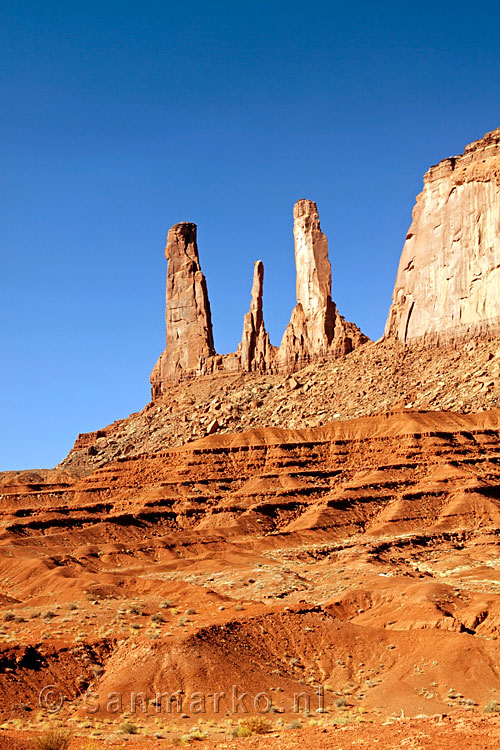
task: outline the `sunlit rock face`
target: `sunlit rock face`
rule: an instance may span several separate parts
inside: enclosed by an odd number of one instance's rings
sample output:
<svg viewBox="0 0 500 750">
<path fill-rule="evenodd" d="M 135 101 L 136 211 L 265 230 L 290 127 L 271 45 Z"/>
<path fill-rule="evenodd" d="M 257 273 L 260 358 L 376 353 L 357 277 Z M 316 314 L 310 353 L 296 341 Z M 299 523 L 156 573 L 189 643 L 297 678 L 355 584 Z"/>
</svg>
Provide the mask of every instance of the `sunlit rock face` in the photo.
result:
<svg viewBox="0 0 500 750">
<path fill-rule="evenodd" d="M 292 370 L 301 364 L 315 358 L 330 356 L 340 356 L 349 352 L 356 346 L 368 340 L 356 326 L 345 321 L 339 314 L 331 296 L 331 266 L 328 253 L 328 240 L 321 230 L 317 206 L 315 202 L 303 199 L 298 201 L 294 207 L 294 234 L 296 273 L 296 288 L 297 304 L 293 310 L 290 322 L 285 331 L 278 354 L 278 360 L 280 368 Z"/>
<path fill-rule="evenodd" d="M 463 155 L 446 159 L 430 169 L 425 176 L 423 191 L 417 198 L 412 221 L 402 253 L 385 333 L 406 342 L 425 340 L 438 342 L 497 333 L 500 328 L 500 128 L 467 147 Z"/>
</svg>

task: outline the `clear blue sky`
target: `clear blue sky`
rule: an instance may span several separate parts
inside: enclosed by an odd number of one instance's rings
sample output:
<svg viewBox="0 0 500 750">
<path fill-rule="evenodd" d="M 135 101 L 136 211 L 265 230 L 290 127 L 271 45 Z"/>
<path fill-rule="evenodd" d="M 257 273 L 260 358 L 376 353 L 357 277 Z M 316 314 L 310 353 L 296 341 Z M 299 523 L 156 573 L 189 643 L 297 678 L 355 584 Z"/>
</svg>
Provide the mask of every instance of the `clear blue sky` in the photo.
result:
<svg viewBox="0 0 500 750">
<path fill-rule="evenodd" d="M 374 339 L 382 335 L 400 252 L 426 168 L 500 125 L 500 10 L 497 2 L 417 2 L 229 2 L 30 1 L 1 4 L 1 101 L 1 324 L 0 469 L 54 466 L 69 450 L 78 432 L 96 429 L 141 408 L 149 398 L 149 374 L 164 345 L 165 236 L 169 226 L 184 219 L 198 223 L 200 256 L 209 287 L 217 351 L 233 351 L 240 339 L 243 315 L 248 309 L 253 261 L 261 257 L 265 266 L 265 318 L 273 343 L 278 344 L 295 301 L 292 226 L 292 204 L 301 197 L 316 200 L 329 242 L 333 273 L 333 296 L 341 312 Z"/>
</svg>

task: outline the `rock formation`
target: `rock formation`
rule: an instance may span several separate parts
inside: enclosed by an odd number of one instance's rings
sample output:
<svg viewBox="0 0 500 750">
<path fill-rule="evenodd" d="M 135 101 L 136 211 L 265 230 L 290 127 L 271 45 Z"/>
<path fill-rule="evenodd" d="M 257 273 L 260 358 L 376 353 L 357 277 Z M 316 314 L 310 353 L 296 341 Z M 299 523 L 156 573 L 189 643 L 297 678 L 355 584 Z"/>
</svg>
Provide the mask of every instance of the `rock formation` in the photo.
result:
<svg viewBox="0 0 500 750">
<path fill-rule="evenodd" d="M 201 270 L 196 239 L 197 229 L 196 224 L 184 222 L 174 225 L 168 232 L 165 254 L 168 262 L 167 271 L 166 304 L 166 348 L 160 357 L 152 373 L 153 397 L 161 392 L 159 384 L 167 381 L 178 380 L 185 376 L 203 373 L 206 367 L 207 359 L 215 354 L 210 307 L 205 278 Z"/>
<path fill-rule="evenodd" d="M 263 316 L 263 291 L 264 269 L 262 260 L 255 261 L 250 310 L 244 317 L 242 340 L 237 351 L 242 369 L 246 371 L 257 371 L 264 372 L 272 368 L 275 357 L 275 347 L 271 346 L 268 333 L 265 328 Z"/>
<path fill-rule="evenodd" d="M 412 221 L 402 253 L 385 333 L 402 341 L 440 342 L 474 336 L 495 334 L 500 328 L 500 128 L 467 147 L 463 155 L 446 159 L 429 169 L 424 178 L 424 189 L 417 199 Z"/>
<path fill-rule="evenodd" d="M 328 242 L 320 227 L 319 217 L 316 203 L 304 199 L 298 201 L 294 207 L 294 232 L 296 271 L 296 286 L 297 304 L 292 313 L 291 319 L 284 334 L 278 354 L 278 360 L 282 369 L 292 370 L 313 358 L 331 355 L 340 356 L 349 352 L 356 346 L 368 340 L 355 325 L 346 322 L 338 313 L 331 297 L 331 266 L 328 255 Z"/>
<path fill-rule="evenodd" d="M 368 340 L 354 324 L 346 322 L 338 313 L 331 297 L 331 267 L 328 255 L 328 242 L 321 230 L 316 203 L 308 200 L 299 200 L 294 207 L 295 256 L 297 272 L 297 303 L 279 349 L 271 344 L 265 328 L 263 316 L 263 286 L 264 268 L 261 260 L 255 263 L 250 311 L 244 317 L 242 340 L 234 354 L 218 355 L 214 349 L 210 309 L 205 279 L 201 271 L 196 241 L 196 225 L 189 223 L 176 224 L 168 233 L 166 253 L 167 261 L 166 349 L 160 357 L 151 375 L 153 401 L 168 390 L 168 384 L 190 377 L 221 372 L 250 371 L 291 373 L 316 358 L 344 355 Z"/>
</svg>

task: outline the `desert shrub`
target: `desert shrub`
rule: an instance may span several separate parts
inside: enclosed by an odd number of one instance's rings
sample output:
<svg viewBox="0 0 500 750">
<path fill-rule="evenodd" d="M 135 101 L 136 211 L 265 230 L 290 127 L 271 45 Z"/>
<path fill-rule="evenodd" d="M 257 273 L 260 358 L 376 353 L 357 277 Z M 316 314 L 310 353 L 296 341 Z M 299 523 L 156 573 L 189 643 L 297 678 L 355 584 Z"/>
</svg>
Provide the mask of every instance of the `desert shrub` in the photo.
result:
<svg viewBox="0 0 500 750">
<path fill-rule="evenodd" d="M 297 720 L 292 720 L 287 726 L 286 728 L 290 730 L 299 729 L 302 727 L 301 721 L 296 719 Z"/>
<path fill-rule="evenodd" d="M 165 609 L 170 608 L 175 606 L 175 604 L 172 600 L 166 599 L 160 604 L 160 608 L 164 608 Z"/>
<path fill-rule="evenodd" d="M 39 750 L 66 750 L 69 745 L 69 734 L 61 730 L 50 730 L 33 740 L 35 747 Z"/>
<path fill-rule="evenodd" d="M 334 705 L 338 708 L 342 708 L 346 706 L 347 704 L 346 698 L 340 697 L 335 700 Z"/>
<path fill-rule="evenodd" d="M 15 615 L 11 612 L 6 612 L 4 616 L 4 621 L 6 622 L 10 622 L 14 620 L 15 619 Z"/>
<path fill-rule="evenodd" d="M 271 731 L 272 725 L 261 716 L 251 716 L 240 720 L 238 732 L 238 736 L 242 737 L 251 735 L 252 734 L 264 734 Z"/>
<path fill-rule="evenodd" d="M 186 615 L 192 615 L 196 614 L 196 610 L 193 608 L 188 608 L 185 612 Z"/>
<path fill-rule="evenodd" d="M 74 611 L 78 609 L 78 606 L 76 602 L 70 602 L 72 603 L 68 603 L 67 607 L 69 611 Z"/>
<path fill-rule="evenodd" d="M 483 710 L 484 713 L 500 713 L 500 704 L 493 700 L 487 704 Z"/>
<path fill-rule="evenodd" d="M 194 741 L 199 741 L 207 738 L 208 734 L 203 732 L 199 727 L 193 727 L 187 735 L 182 736 L 181 740 L 182 744 L 189 744 Z"/>
<path fill-rule="evenodd" d="M 129 614 L 138 616 L 142 615 L 142 610 L 139 606 L 135 605 L 132 605 L 129 610 Z"/>
<path fill-rule="evenodd" d="M 236 604 L 234 608 L 235 611 L 241 611 L 243 610 L 243 606 L 240 604 Z"/>
<path fill-rule="evenodd" d="M 55 618 L 56 617 L 57 617 L 56 613 L 50 610 L 49 610 L 43 614 L 42 617 L 47 620 L 50 620 Z"/>
<path fill-rule="evenodd" d="M 152 615 L 151 616 L 151 620 L 152 622 L 162 624 L 160 623 L 165 623 L 165 619 L 161 614 L 157 613 L 156 613 Z"/>
<path fill-rule="evenodd" d="M 130 735 L 134 735 L 138 733 L 138 729 L 137 726 L 130 722 L 124 722 L 121 726 L 120 728 L 122 733 Z"/>
</svg>

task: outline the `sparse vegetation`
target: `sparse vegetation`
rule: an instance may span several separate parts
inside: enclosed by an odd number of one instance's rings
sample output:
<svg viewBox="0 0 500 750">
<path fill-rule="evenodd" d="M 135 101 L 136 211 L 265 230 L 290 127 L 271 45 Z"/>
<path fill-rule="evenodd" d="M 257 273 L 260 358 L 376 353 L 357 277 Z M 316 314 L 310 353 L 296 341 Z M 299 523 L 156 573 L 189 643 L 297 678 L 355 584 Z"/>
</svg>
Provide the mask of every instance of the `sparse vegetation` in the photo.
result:
<svg viewBox="0 0 500 750">
<path fill-rule="evenodd" d="M 251 716 L 240 720 L 236 736 L 241 737 L 246 737 L 255 734 L 264 734 L 270 732 L 272 728 L 272 724 L 261 716 Z"/>
<path fill-rule="evenodd" d="M 500 713 L 500 704 L 496 701 L 492 700 L 484 707 L 483 712 L 486 713 Z"/>
<path fill-rule="evenodd" d="M 122 733 L 129 735 L 133 735 L 138 734 L 138 729 L 136 725 L 130 722 L 124 722 L 121 726 L 120 728 Z"/>
<path fill-rule="evenodd" d="M 61 730 L 50 730 L 33 740 L 35 748 L 38 750 L 66 750 L 69 745 L 69 734 Z"/>
</svg>

